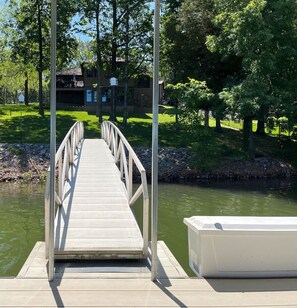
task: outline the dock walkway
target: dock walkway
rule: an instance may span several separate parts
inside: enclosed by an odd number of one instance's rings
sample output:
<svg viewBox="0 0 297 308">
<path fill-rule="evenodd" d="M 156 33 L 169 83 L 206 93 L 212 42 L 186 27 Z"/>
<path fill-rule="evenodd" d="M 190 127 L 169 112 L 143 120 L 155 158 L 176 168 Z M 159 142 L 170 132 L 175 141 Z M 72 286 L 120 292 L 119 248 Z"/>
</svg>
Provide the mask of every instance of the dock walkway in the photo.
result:
<svg viewBox="0 0 297 308">
<path fill-rule="evenodd" d="M 69 182 L 65 185 L 64 192 L 65 198 L 57 213 L 55 221 L 56 230 L 55 235 L 55 258 L 58 259 L 66 258 L 70 259 L 77 258 L 139 258 L 143 257 L 143 241 L 141 232 L 129 205 L 126 190 L 119 170 L 115 163 L 115 160 L 105 141 L 101 139 L 84 139 L 79 147 L 76 155 L 70 170 Z"/>
<path fill-rule="evenodd" d="M 238 308 L 243 307 L 256 308 L 273 307 L 282 308 L 297 307 L 297 278 L 279 279 L 215 279 L 189 278 L 185 273 L 177 261 L 163 242 L 158 242 L 158 281 L 153 283 L 150 279 L 150 254 L 147 261 L 141 260 L 133 261 L 132 266 L 129 259 L 119 267 L 107 260 L 99 261 L 88 261 L 88 268 L 82 262 L 83 270 L 78 263 L 72 264 L 65 260 L 56 261 L 56 273 L 54 282 L 48 282 L 44 246 L 43 242 L 38 241 L 17 277 L 13 279 L 0 279 L 0 307 L 148 307 L 190 307 L 213 308 Z"/>
<path fill-rule="evenodd" d="M 0 279 L 0 307 L 155 307 L 168 307 L 235 308 L 246 307 L 253 308 L 276 307 L 281 308 L 296 307 L 297 303 L 296 279 L 270 280 L 216 280 L 194 279 L 161 279 L 156 284 L 147 279 L 68 279 L 56 280 L 50 284 L 46 279 Z"/>
</svg>

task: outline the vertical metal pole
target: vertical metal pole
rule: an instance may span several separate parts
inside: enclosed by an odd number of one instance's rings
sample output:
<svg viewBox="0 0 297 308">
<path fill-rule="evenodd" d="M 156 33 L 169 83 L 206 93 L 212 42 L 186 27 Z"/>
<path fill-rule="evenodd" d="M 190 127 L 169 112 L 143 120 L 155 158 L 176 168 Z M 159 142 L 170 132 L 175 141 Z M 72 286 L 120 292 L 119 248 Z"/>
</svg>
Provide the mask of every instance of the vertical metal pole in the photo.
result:
<svg viewBox="0 0 297 308">
<path fill-rule="evenodd" d="M 153 82 L 153 117 L 152 140 L 152 205 L 152 220 L 151 237 L 152 241 L 151 246 L 152 255 L 151 280 L 156 282 L 157 276 L 158 257 L 157 254 L 157 242 L 158 220 L 158 126 L 159 84 L 159 53 L 160 15 L 160 0 L 155 0 L 154 19 L 154 59 Z"/>
<path fill-rule="evenodd" d="M 56 0 L 51 0 L 51 73 L 50 96 L 50 110 L 51 114 L 50 119 L 50 202 L 49 225 L 49 244 L 48 246 L 49 250 L 48 257 L 49 255 L 48 272 L 48 280 L 51 281 L 54 279 L 54 227 L 55 205 L 55 165 L 56 143 L 56 34 L 57 12 L 57 5 Z"/>
</svg>

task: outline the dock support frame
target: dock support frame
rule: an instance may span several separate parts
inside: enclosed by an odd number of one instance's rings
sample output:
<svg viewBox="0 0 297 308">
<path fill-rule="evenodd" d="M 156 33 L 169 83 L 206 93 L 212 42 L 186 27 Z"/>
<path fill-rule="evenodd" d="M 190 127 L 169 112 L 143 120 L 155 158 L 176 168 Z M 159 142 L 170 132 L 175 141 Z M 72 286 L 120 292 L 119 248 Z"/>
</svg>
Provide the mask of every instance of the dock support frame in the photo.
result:
<svg viewBox="0 0 297 308">
<path fill-rule="evenodd" d="M 55 208 L 55 170 L 56 140 L 56 44 L 57 4 L 56 0 L 51 0 L 51 73 L 50 96 L 50 195 L 49 226 L 49 232 L 48 255 L 48 280 L 53 282 L 54 278 L 54 230 Z"/>
<path fill-rule="evenodd" d="M 158 264 L 157 249 L 158 215 L 158 123 L 159 101 L 159 56 L 160 34 L 160 0 L 155 0 L 154 15 L 154 53 L 153 86 L 153 117 L 152 140 L 152 206 L 152 211 L 151 246 L 152 259 L 151 262 L 151 280 L 156 282 L 157 278 L 157 268 Z"/>
</svg>

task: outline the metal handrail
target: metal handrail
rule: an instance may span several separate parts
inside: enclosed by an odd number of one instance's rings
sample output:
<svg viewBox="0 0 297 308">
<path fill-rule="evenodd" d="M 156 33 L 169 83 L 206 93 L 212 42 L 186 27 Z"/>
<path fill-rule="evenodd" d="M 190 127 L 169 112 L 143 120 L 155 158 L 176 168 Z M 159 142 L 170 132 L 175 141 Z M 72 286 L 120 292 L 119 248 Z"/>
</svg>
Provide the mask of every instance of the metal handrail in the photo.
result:
<svg viewBox="0 0 297 308">
<path fill-rule="evenodd" d="M 84 137 L 84 127 L 83 122 L 78 121 L 71 127 L 61 144 L 55 156 L 55 173 L 57 170 L 57 184 L 55 188 L 55 203 L 61 206 L 63 203 L 65 197 L 64 192 L 64 187 L 69 175 L 69 169 L 73 161 L 75 152 L 79 144 Z M 50 175 L 51 171 L 48 167 L 47 176 L 46 186 L 45 193 L 45 236 L 46 254 L 46 258 L 50 257 L 49 256 L 49 241 L 54 241 L 54 238 L 49 238 L 50 230 L 50 223 L 49 219 L 50 215 Z"/>
<path fill-rule="evenodd" d="M 101 125 L 101 136 L 105 141 L 109 147 L 115 159 L 115 163 L 118 165 L 124 185 L 125 186 L 129 205 L 131 206 L 138 200 L 141 195 L 143 196 L 143 249 L 144 257 L 147 257 L 148 253 L 148 235 L 149 213 L 149 197 L 147 183 L 146 172 L 142 164 L 131 146 L 119 129 L 112 123 L 108 121 L 104 121 Z M 140 185 L 133 195 L 133 171 L 134 163 L 137 168 L 140 174 L 141 178 L 141 183 Z"/>
</svg>

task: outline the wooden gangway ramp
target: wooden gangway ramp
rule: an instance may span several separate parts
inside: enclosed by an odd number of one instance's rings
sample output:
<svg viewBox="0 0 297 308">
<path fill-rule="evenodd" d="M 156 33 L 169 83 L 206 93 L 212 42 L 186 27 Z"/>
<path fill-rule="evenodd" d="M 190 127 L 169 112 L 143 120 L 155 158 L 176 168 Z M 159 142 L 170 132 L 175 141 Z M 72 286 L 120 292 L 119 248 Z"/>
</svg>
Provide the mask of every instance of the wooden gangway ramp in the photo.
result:
<svg viewBox="0 0 297 308">
<path fill-rule="evenodd" d="M 140 174 L 145 172 L 134 152 L 119 131 L 112 123 L 108 122 L 102 130 L 104 139 L 84 139 L 81 133 L 77 132 L 67 137 L 73 140 L 67 145 L 62 143 L 63 150 L 57 152 L 56 162 L 59 172 L 56 196 L 57 200 L 57 211 L 54 226 L 54 259 L 139 259 L 147 257 L 148 200 L 145 173 L 141 175 L 142 180 L 139 188 L 133 191 L 133 168 L 140 167 Z M 141 194 L 144 198 L 144 225 L 145 229 L 141 232 L 131 207 Z"/>
</svg>

